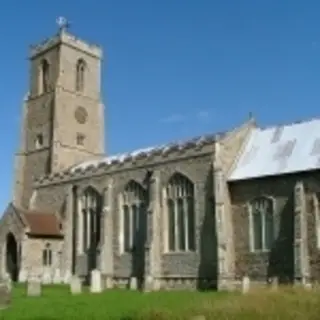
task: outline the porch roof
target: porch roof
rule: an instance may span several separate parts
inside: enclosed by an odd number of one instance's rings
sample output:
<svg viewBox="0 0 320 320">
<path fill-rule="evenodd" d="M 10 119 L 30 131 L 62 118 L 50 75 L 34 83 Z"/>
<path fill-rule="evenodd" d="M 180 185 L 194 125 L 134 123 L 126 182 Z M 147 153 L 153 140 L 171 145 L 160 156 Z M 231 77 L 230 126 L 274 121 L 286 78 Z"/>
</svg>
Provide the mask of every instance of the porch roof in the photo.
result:
<svg viewBox="0 0 320 320">
<path fill-rule="evenodd" d="M 45 237 L 61 237 L 63 236 L 60 219 L 56 214 L 52 213 L 24 209 L 15 207 L 16 212 L 17 211 L 28 228 L 28 235 L 32 236 Z"/>
</svg>

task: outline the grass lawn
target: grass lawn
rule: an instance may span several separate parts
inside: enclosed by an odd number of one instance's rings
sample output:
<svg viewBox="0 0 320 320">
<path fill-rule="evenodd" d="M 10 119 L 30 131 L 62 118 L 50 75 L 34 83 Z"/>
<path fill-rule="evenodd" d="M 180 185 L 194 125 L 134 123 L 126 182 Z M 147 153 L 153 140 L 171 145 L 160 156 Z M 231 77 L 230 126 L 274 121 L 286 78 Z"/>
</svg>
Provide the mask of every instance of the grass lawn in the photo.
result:
<svg viewBox="0 0 320 320">
<path fill-rule="evenodd" d="M 255 292 L 245 295 L 226 293 L 173 292 L 142 293 L 122 290 L 107 291 L 102 294 L 95 294 L 85 293 L 75 296 L 70 295 L 67 287 L 44 287 L 42 297 L 26 298 L 24 287 L 18 287 L 13 290 L 12 305 L 7 309 L 0 312 L 0 319 L 8 320 L 12 319 L 31 320 L 65 320 L 72 319 L 76 320 L 111 319 L 129 320 L 134 319 L 148 320 L 155 319 L 191 319 L 193 315 L 205 315 L 207 319 L 217 319 L 221 320 L 236 319 L 256 320 L 261 319 L 283 320 L 290 319 L 320 319 L 320 293 L 289 289 L 282 289 L 275 293 L 268 291 Z"/>
</svg>

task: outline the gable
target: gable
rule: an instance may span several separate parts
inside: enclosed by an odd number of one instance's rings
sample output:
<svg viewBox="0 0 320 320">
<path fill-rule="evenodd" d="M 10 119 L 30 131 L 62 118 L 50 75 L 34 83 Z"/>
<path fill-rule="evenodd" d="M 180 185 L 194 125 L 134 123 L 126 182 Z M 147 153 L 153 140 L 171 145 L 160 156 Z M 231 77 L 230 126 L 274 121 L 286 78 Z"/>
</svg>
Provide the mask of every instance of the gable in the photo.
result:
<svg viewBox="0 0 320 320">
<path fill-rule="evenodd" d="M 24 230 L 26 225 L 24 220 L 14 206 L 13 206 L 11 202 L 7 207 L 4 213 L 1 218 L 0 223 L 0 236 L 1 238 L 5 237 L 6 234 L 10 232 L 14 234 L 16 236 L 15 237 L 19 238 L 24 234 Z"/>
<path fill-rule="evenodd" d="M 258 128 L 253 130 L 248 142 L 243 151 L 235 167 L 228 180 L 233 181 L 262 177 L 314 170 L 320 168 L 320 119 L 312 119 L 314 120 L 294 124 L 263 129 Z"/>
</svg>

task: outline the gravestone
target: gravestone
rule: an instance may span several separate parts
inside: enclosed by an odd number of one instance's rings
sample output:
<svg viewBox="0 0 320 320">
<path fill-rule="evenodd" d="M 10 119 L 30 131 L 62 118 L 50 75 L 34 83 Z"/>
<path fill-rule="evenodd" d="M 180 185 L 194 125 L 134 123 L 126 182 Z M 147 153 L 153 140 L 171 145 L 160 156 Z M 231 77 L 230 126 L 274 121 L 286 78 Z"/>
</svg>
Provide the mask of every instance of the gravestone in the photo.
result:
<svg viewBox="0 0 320 320">
<path fill-rule="evenodd" d="M 82 283 L 80 278 L 76 276 L 73 276 L 70 281 L 70 290 L 72 294 L 80 294 L 82 291 Z"/>
<path fill-rule="evenodd" d="M 130 290 L 137 290 L 138 286 L 138 281 L 136 277 L 131 277 L 130 279 L 129 286 Z"/>
<path fill-rule="evenodd" d="M 244 293 L 244 294 L 249 292 L 250 288 L 250 278 L 248 276 L 244 276 L 246 277 L 243 277 L 242 282 L 242 293 Z"/>
<path fill-rule="evenodd" d="M 29 297 L 36 296 L 40 296 L 42 291 L 41 283 L 42 282 L 37 279 L 33 278 L 33 279 L 28 280 L 27 285 L 27 296 L 31 296 Z"/>
<path fill-rule="evenodd" d="M 52 282 L 55 284 L 60 284 L 62 279 L 61 278 L 61 273 L 59 268 L 55 269 L 54 272 Z"/>
<path fill-rule="evenodd" d="M 96 269 L 91 271 L 91 284 L 90 289 L 91 293 L 98 293 L 102 292 L 102 283 L 101 272 L 98 270 Z"/>
<path fill-rule="evenodd" d="M 0 283 L 0 309 L 4 309 L 8 308 L 11 303 L 11 291 L 8 286 L 8 285 L 5 281 Z"/>
</svg>

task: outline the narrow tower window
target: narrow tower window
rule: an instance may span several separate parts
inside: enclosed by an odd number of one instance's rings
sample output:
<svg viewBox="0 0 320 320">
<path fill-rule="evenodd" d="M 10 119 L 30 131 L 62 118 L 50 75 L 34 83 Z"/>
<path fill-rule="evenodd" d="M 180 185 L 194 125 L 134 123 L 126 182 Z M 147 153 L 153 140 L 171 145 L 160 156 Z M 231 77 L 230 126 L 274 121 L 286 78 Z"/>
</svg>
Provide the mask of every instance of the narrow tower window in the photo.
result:
<svg viewBox="0 0 320 320">
<path fill-rule="evenodd" d="M 44 59 L 41 64 L 41 79 L 42 93 L 45 93 L 49 91 L 49 83 L 50 71 L 50 67 L 48 61 Z"/>
<path fill-rule="evenodd" d="M 86 64 L 84 60 L 80 59 L 81 60 L 78 60 L 76 67 L 76 91 L 81 92 L 85 91 L 84 90 L 85 82 L 85 76 Z"/>
<path fill-rule="evenodd" d="M 38 149 L 42 147 L 43 145 L 43 136 L 40 132 L 40 134 L 37 134 L 35 141 L 35 145 L 36 149 Z"/>
<path fill-rule="evenodd" d="M 80 146 L 83 146 L 85 141 L 85 135 L 80 133 L 77 133 L 76 140 L 76 144 Z"/>
</svg>

